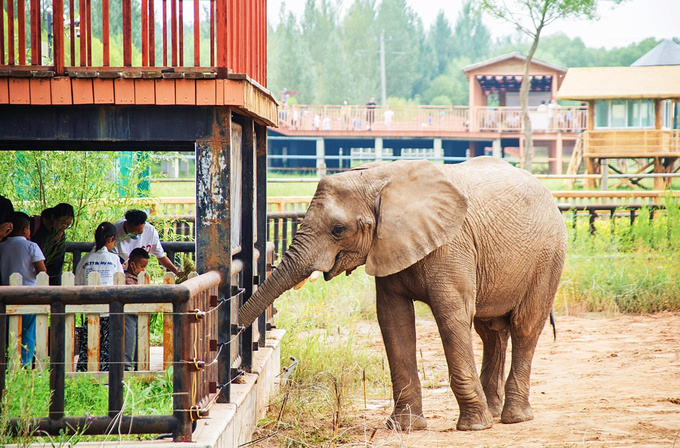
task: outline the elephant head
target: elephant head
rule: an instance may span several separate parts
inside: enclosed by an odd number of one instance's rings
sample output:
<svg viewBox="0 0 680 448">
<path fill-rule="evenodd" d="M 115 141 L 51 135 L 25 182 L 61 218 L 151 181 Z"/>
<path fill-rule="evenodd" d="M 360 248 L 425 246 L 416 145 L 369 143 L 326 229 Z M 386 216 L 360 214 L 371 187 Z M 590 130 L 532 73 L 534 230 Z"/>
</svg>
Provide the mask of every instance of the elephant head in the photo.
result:
<svg viewBox="0 0 680 448">
<path fill-rule="evenodd" d="M 452 240 L 461 228 L 467 212 L 467 198 L 437 166 L 425 161 L 399 161 L 388 163 L 370 163 L 349 171 L 323 178 L 320 183 L 295 237 L 280 263 L 270 276 L 255 292 L 239 311 L 239 324 L 248 326 L 280 295 L 306 278 L 314 271 L 323 271 L 326 281 L 343 272 L 350 273 L 357 267 L 365 263 L 367 274 L 379 277 L 389 276 L 412 265 L 440 246 Z"/>
</svg>

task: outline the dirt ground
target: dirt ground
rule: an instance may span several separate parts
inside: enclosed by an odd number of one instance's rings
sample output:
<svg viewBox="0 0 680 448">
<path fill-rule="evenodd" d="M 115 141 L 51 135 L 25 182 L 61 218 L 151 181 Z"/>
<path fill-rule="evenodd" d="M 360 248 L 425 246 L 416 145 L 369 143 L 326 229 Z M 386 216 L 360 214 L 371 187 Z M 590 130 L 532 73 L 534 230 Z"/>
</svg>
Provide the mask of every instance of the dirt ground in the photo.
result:
<svg viewBox="0 0 680 448">
<path fill-rule="evenodd" d="M 424 389 L 424 410 L 429 429 L 408 434 L 385 430 L 384 421 L 391 411 L 391 403 L 373 403 L 361 416 L 364 440 L 350 446 L 401 447 L 655 447 L 680 448 L 680 314 L 664 313 L 650 316 L 582 317 L 557 317 L 557 341 L 553 340 L 551 328 L 547 326 L 541 337 L 533 363 L 531 398 L 535 419 L 529 422 L 507 425 L 496 421 L 491 429 L 473 432 L 459 432 L 455 430 L 458 409 L 453 394 L 446 384 L 446 365 L 436 325 L 427 319 L 418 322 L 419 341 L 426 377 L 424 383 L 433 387 Z M 481 358 L 481 342 L 476 340 L 478 363 Z M 355 427 L 352 432 L 361 439 L 361 429 Z"/>
</svg>

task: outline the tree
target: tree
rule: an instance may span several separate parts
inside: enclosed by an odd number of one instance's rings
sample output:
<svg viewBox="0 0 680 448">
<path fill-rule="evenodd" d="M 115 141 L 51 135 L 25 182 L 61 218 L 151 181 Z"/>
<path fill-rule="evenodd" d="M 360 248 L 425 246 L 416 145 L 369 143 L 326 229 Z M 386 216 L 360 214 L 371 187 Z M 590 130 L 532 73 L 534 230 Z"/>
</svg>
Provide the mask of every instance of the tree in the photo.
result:
<svg viewBox="0 0 680 448">
<path fill-rule="evenodd" d="M 487 57 L 491 46 L 491 34 L 487 27 L 483 23 L 481 13 L 478 8 L 474 5 L 472 0 L 467 0 L 458 15 L 454 29 L 452 39 L 455 44 L 452 49 L 452 58 L 468 57 L 473 61 L 478 61 Z"/>
<path fill-rule="evenodd" d="M 455 49 L 452 30 L 448 20 L 444 14 L 444 10 L 440 10 L 433 24 L 431 25 L 428 36 L 428 42 L 432 47 L 436 56 L 436 65 L 434 73 L 435 76 L 442 74 L 453 57 Z"/>
<path fill-rule="evenodd" d="M 370 96 L 377 96 L 380 88 L 379 53 L 379 34 L 376 30 L 375 19 L 375 0 L 355 0 L 348 9 L 343 21 L 341 43 L 345 50 L 347 61 L 347 66 L 350 76 L 351 87 L 347 95 L 350 102 L 357 104 L 364 104 Z"/>
<path fill-rule="evenodd" d="M 524 131 L 524 144 L 522 149 L 524 163 L 523 167 L 531 172 L 531 164 L 533 145 L 531 122 L 528 111 L 528 98 L 531 81 L 530 76 L 530 67 L 535 53 L 538 47 L 540 38 L 544 28 L 559 19 L 582 17 L 590 19 L 594 18 L 596 14 L 597 0 L 480 0 L 482 8 L 494 17 L 512 24 L 522 33 L 530 37 L 531 43 L 524 65 L 524 74 L 520 90 L 520 98 L 522 113 L 522 120 Z M 623 0 L 611 0 L 618 3 Z"/>
</svg>

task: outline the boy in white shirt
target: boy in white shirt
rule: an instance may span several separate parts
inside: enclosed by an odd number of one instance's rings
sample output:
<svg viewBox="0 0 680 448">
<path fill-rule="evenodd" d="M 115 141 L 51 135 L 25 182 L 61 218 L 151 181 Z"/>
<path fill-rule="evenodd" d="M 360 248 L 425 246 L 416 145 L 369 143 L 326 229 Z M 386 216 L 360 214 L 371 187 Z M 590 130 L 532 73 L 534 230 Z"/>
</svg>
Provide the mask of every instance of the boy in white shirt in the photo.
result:
<svg viewBox="0 0 680 448">
<path fill-rule="evenodd" d="M 9 285 L 9 276 L 15 272 L 22 274 L 24 286 L 35 286 L 37 274 L 41 272 L 46 272 L 45 257 L 37 244 L 30 241 L 30 219 L 27 214 L 20 212 L 14 212 L 10 219 L 13 229 L 7 238 L 0 245 L 0 270 L 3 285 Z M 22 318 L 22 328 L 21 339 L 22 343 L 21 360 L 23 366 L 31 366 L 34 358 L 35 348 L 36 317 L 32 314 L 24 314 Z"/>
<path fill-rule="evenodd" d="M 147 218 L 147 214 L 140 210 L 129 210 L 125 215 L 125 219 L 119 221 L 114 224 L 116 228 L 116 242 L 113 250 L 124 262 L 128 259 L 131 252 L 136 248 L 141 247 L 148 253 L 155 256 L 163 267 L 177 275 L 179 271 L 178 269 L 167 256 L 161 244 L 157 230 L 150 224 L 146 222 Z"/>
</svg>

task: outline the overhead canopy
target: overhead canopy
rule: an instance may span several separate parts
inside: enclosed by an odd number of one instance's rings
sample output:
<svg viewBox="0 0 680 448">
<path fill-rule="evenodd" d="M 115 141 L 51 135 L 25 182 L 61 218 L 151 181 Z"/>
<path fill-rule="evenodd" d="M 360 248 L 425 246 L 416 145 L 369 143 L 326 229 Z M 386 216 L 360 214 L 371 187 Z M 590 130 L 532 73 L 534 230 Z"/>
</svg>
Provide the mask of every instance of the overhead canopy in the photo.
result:
<svg viewBox="0 0 680 448">
<path fill-rule="evenodd" d="M 523 77 L 519 75 L 515 76 L 501 75 L 476 75 L 476 79 L 486 94 L 487 93 L 495 90 L 499 90 L 503 89 L 510 92 L 518 92 L 520 89 Z M 530 91 L 551 91 L 553 77 L 550 75 L 536 75 L 530 77 L 531 81 Z"/>
<path fill-rule="evenodd" d="M 644 55 L 634 62 L 631 66 L 651 66 L 674 65 L 680 65 L 680 46 L 670 39 L 666 39 Z"/>
<path fill-rule="evenodd" d="M 641 67 L 602 67 L 570 68 L 567 72 L 558 93 L 558 99 L 565 100 L 629 99 L 680 99 L 680 66 L 645 66 Z"/>
</svg>

